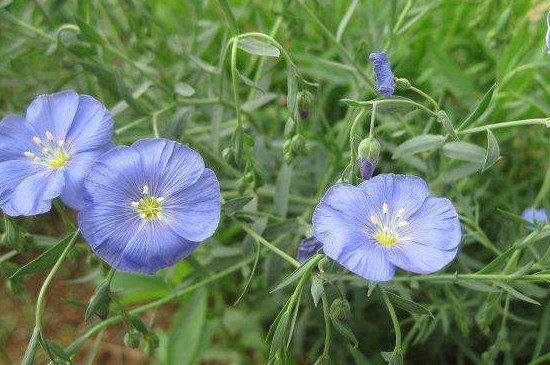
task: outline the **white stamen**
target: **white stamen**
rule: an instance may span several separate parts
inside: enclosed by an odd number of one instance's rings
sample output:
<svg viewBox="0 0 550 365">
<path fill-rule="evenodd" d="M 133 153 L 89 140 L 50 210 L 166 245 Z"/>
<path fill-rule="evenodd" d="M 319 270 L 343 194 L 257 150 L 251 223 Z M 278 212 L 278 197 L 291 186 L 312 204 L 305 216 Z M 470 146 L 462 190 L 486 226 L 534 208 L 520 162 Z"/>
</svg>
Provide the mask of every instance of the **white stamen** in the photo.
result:
<svg viewBox="0 0 550 365">
<path fill-rule="evenodd" d="M 140 213 L 140 217 L 143 219 L 146 219 L 147 217 L 145 213 Z"/>
<path fill-rule="evenodd" d="M 371 215 L 370 220 L 373 224 L 378 224 L 378 218 L 373 215 Z"/>
<path fill-rule="evenodd" d="M 157 203 L 162 204 L 165 200 L 165 198 L 164 197 L 160 197 L 156 199 L 157 201 Z"/>
<path fill-rule="evenodd" d="M 41 139 L 39 137 L 35 136 L 33 137 L 33 141 L 36 145 L 40 146 L 41 144 Z"/>
<path fill-rule="evenodd" d="M 398 216 L 396 217 L 402 217 L 404 215 L 405 211 L 406 210 L 402 208 L 400 209 L 399 209 L 396 215 Z"/>
<path fill-rule="evenodd" d="M 35 163 L 40 163 L 41 161 L 40 157 L 34 157 L 33 160 Z"/>
<path fill-rule="evenodd" d="M 45 147 L 45 148 L 42 149 L 42 151 L 45 155 L 46 154 L 49 152 L 49 149 Z"/>
<path fill-rule="evenodd" d="M 156 216 L 157 219 L 162 219 L 162 212 L 159 211 Z"/>
<path fill-rule="evenodd" d="M 382 208 L 383 214 L 387 214 L 388 212 L 388 204 L 385 202 L 384 201 Z"/>
<path fill-rule="evenodd" d="M 24 155 L 29 158 L 34 158 L 35 155 L 31 152 L 30 151 L 26 151 L 25 150 Z"/>
<path fill-rule="evenodd" d="M 138 208 L 139 206 L 139 202 L 131 202 L 131 206 L 135 208 Z"/>
<path fill-rule="evenodd" d="M 146 185 L 143 186 L 142 194 L 145 195 L 149 195 L 149 187 Z"/>
<path fill-rule="evenodd" d="M 53 136 L 51 132 L 48 129 L 45 133 L 45 135 L 48 141 L 49 139 L 49 141 L 53 140 Z"/>
<path fill-rule="evenodd" d="M 398 224 L 399 229 L 400 228 L 404 228 L 405 227 L 409 224 L 408 221 L 403 220 L 402 222 L 401 220 Z"/>
<path fill-rule="evenodd" d="M 61 139 L 58 141 L 58 146 L 60 147 L 64 147 L 65 143 L 65 140 Z"/>
</svg>

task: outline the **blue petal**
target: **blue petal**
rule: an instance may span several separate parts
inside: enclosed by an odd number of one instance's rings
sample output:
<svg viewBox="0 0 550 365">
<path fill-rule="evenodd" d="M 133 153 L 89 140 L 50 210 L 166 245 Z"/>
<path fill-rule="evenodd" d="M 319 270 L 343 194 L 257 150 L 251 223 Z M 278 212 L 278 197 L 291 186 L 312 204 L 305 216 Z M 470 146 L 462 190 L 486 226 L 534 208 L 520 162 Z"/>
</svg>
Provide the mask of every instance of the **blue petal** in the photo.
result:
<svg viewBox="0 0 550 365">
<path fill-rule="evenodd" d="M 147 177 L 147 183 L 153 195 L 165 197 L 182 190 L 196 182 L 203 174 L 205 168 L 203 159 L 197 152 L 186 146 L 176 142 L 164 139 L 143 139 L 134 143 L 131 147 L 137 150 L 141 157 L 145 176 Z"/>
<path fill-rule="evenodd" d="M 408 175 L 381 174 L 361 183 L 358 187 L 366 192 L 371 203 L 376 205 L 377 211 L 380 212 L 384 203 L 388 203 L 388 211 L 390 216 L 395 215 L 400 209 L 404 209 L 405 212 L 403 216 L 406 219 L 412 215 L 421 207 L 428 195 L 428 187 L 425 181 L 419 177 Z"/>
<path fill-rule="evenodd" d="M 209 169 L 205 169 L 203 175 L 192 185 L 184 188 L 178 191 L 173 191 L 171 195 L 163 196 L 165 199 L 162 212 L 164 218 L 169 226 L 180 236 L 188 240 L 196 242 L 201 242 L 213 235 L 219 223 L 221 206 L 220 199 L 220 188 L 219 183 L 213 171 Z"/>
<path fill-rule="evenodd" d="M 441 250 L 450 250 L 454 249 L 459 245 L 462 235 L 460 223 L 455 208 L 449 200 L 444 198 L 429 197 L 418 211 L 408 219 L 409 225 L 402 230 L 403 238 L 407 243 L 411 242 Z"/>
<path fill-rule="evenodd" d="M 400 268 L 414 273 L 423 274 L 429 274 L 440 270 L 452 261 L 455 257 L 459 247 L 449 250 L 440 250 L 440 249 L 424 245 L 413 241 L 392 246 L 386 249 L 388 257 L 391 263 Z"/>
<path fill-rule="evenodd" d="M 36 151 L 36 145 L 32 144 L 32 139 L 35 134 L 34 130 L 26 123 L 25 119 L 17 115 L 9 114 L 0 122 L 0 162 L 15 159 L 21 159 L 26 158 L 23 153 L 26 151 Z"/>
<path fill-rule="evenodd" d="M 64 186 L 64 177 L 62 172 L 58 171 L 49 171 L 44 169 L 24 179 L 14 190 L 10 200 L 10 204 L 11 208 L 10 213 L 16 213 L 10 215 L 35 215 L 47 212 L 51 209 L 51 201 L 55 198 L 59 196 Z"/>
<path fill-rule="evenodd" d="M 150 274 L 173 264 L 189 254 L 199 245 L 185 240 L 174 233 L 167 225 L 152 221 L 144 222 L 136 214 L 134 210 L 127 207 L 108 205 L 91 204 L 79 213 L 79 225 L 84 237 L 96 254 L 111 266 L 121 271 L 130 272 L 138 272 Z"/>
<path fill-rule="evenodd" d="M 152 274 L 162 269 L 173 265 L 180 260 L 188 256 L 198 247 L 198 243 L 185 240 L 169 228 L 167 225 L 158 223 L 144 225 L 139 233 L 134 236 L 133 240 L 129 242 L 122 254 L 120 262 L 117 268 L 122 271 L 131 272 L 138 272 L 146 274 Z"/>
<path fill-rule="evenodd" d="M 102 104 L 92 97 L 85 95 L 80 95 L 78 106 L 66 138 L 67 151 L 71 153 L 87 151 L 98 149 L 104 150 L 111 142 L 114 125 L 113 119 L 110 113 Z"/>
<path fill-rule="evenodd" d="M 47 130 L 52 133 L 55 140 L 65 140 L 70 127 L 78 107 L 79 97 L 77 93 L 72 90 L 68 90 L 57 93 L 48 95 L 40 95 L 31 103 L 27 110 L 26 118 L 33 126 L 39 135 L 38 137 L 43 138 Z"/>
<path fill-rule="evenodd" d="M 548 217 L 545 209 L 535 209 L 531 207 L 526 209 L 525 209 L 523 213 L 522 214 L 523 219 L 524 219 L 529 222 L 534 223 L 538 223 L 547 224 L 548 222 Z"/>
<path fill-rule="evenodd" d="M 8 203 L 14 189 L 27 177 L 33 173 L 34 163 L 29 159 L 24 159 L 20 160 L 13 160 L 0 162 L 0 206 Z"/>
<path fill-rule="evenodd" d="M 395 89 L 395 79 L 391 67 L 389 60 L 385 52 L 381 52 L 379 53 L 371 53 L 369 56 L 369 60 L 372 62 L 376 78 L 377 84 L 377 89 L 380 93 L 386 97 L 390 97 L 394 93 Z"/>
<path fill-rule="evenodd" d="M 300 263 L 304 263 L 306 261 L 312 256 L 318 252 L 322 247 L 322 243 L 314 236 L 302 240 L 299 245 L 298 250 L 297 259 Z"/>
<path fill-rule="evenodd" d="M 84 199 L 84 180 L 88 175 L 95 160 L 102 154 L 101 150 L 97 151 L 79 153 L 72 155 L 64 168 L 65 180 L 65 187 L 61 195 L 61 199 L 65 204 L 73 209 L 78 210 L 83 209 L 85 204 Z"/>
<path fill-rule="evenodd" d="M 141 193 L 146 180 L 143 174 L 143 170 L 140 156 L 134 148 L 124 146 L 120 146 L 109 151 L 100 156 L 93 165 L 91 170 L 85 181 L 86 198 L 93 202 L 127 206 L 133 201 L 139 201 L 141 198 Z"/>
</svg>

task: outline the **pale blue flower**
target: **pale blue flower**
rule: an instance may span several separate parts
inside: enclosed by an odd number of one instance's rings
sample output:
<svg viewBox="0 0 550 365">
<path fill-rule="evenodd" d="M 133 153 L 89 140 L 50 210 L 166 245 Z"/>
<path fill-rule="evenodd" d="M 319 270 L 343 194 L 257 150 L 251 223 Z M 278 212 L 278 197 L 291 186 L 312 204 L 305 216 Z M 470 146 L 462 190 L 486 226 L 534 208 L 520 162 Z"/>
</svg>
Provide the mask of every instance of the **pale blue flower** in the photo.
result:
<svg viewBox="0 0 550 365">
<path fill-rule="evenodd" d="M 83 182 L 96 158 L 112 147 L 113 121 L 111 116 L 102 104 L 90 96 L 80 95 L 70 90 L 54 94 L 38 96 L 28 107 L 25 118 L 12 114 L 7 115 L 0 123 L 0 208 L 9 216 L 34 215 L 46 212 L 51 209 L 51 200 L 59 196 L 65 204 L 74 209 L 80 209 L 84 206 L 83 193 Z"/>
<path fill-rule="evenodd" d="M 363 182 L 358 187 L 347 184 L 336 184 L 329 189 L 316 208 L 313 217 L 314 236 L 322 242 L 325 254 L 356 274 L 373 281 L 388 281 L 394 276 L 396 267 L 416 273 L 425 274 L 432 273 L 441 269 L 455 258 L 461 238 L 461 229 L 457 214 L 452 204 L 448 199 L 428 196 L 428 188 L 424 180 L 418 177 L 406 175 L 381 174 Z"/>
<path fill-rule="evenodd" d="M 523 219 L 524 219 L 529 222 L 535 224 L 541 224 L 543 225 L 548 224 L 548 218 L 547 213 L 545 209 L 536 209 L 532 207 L 528 207 L 530 208 L 525 209 L 522 214 Z"/>
<path fill-rule="evenodd" d="M 79 215 L 79 225 L 83 236 L 96 254 L 114 268 L 126 272 L 138 272 L 150 274 L 172 265 L 188 255 L 198 247 L 199 243 L 212 236 L 218 225 L 220 217 L 220 185 L 213 171 L 205 167 L 202 157 L 192 149 L 176 142 L 163 139 L 144 139 L 136 142 L 130 147 L 117 147 L 104 154 L 97 160 L 85 182 L 86 196 L 86 205 Z"/>
</svg>

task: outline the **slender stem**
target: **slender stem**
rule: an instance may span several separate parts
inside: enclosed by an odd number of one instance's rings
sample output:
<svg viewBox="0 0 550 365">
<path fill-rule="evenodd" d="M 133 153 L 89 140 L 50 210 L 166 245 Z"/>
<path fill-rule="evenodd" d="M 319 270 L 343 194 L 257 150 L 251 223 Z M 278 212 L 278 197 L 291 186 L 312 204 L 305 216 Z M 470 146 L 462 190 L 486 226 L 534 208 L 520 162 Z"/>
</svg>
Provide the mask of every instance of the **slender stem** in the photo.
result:
<svg viewBox="0 0 550 365">
<path fill-rule="evenodd" d="M 300 263 L 295 259 L 265 239 L 251 228 L 250 226 L 244 223 L 239 222 L 240 226 L 254 239 L 261 244 L 288 262 L 295 267 L 299 267 Z"/>
<path fill-rule="evenodd" d="M 181 289 L 167 296 L 141 306 L 127 312 L 134 315 L 142 313 L 148 310 L 156 308 L 193 291 L 235 272 L 254 261 L 255 257 L 250 257 L 228 268 L 210 276 L 208 278 Z M 87 330 L 87 332 L 75 340 L 65 351 L 70 355 L 75 354 L 78 350 L 92 335 L 106 327 L 120 323 L 123 319 L 123 315 L 117 315 L 100 322 Z"/>
<path fill-rule="evenodd" d="M 472 128 L 456 132 L 459 134 L 468 134 L 482 132 L 486 132 L 487 129 L 494 129 L 515 127 L 527 125 L 543 125 L 548 126 L 549 122 L 550 122 L 550 118 L 540 118 L 536 119 L 530 119 L 505 122 L 489 124 L 484 126 Z"/>
<path fill-rule="evenodd" d="M 439 104 L 430 96 L 428 94 L 417 88 L 412 86 L 410 90 L 420 95 L 430 102 L 434 107 L 435 111 L 439 111 L 440 109 Z"/>
<path fill-rule="evenodd" d="M 237 66 L 236 61 L 237 63 L 237 58 L 238 40 L 233 39 L 232 43 L 231 56 L 231 71 L 234 99 L 236 115 L 237 123 L 237 128 L 242 128 L 242 123 L 240 102 L 240 98 L 238 90 L 238 77 Z"/>
<path fill-rule="evenodd" d="M 395 349 L 400 349 L 401 347 L 401 331 L 398 319 L 394 308 L 385 291 L 385 290 L 378 286 L 379 291 L 389 312 L 394 327 L 395 333 Z"/>
<path fill-rule="evenodd" d="M 331 323 L 329 311 L 328 299 L 325 291 L 323 291 L 321 298 L 322 300 L 323 312 L 325 323 L 325 340 L 323 352 L 323 355 L 328 356 L 329 354 L 331 339 Z"/>
<path fill-rule="evenodd" d="M 371 117 L 369 133 L 369 138 L 372 138 L 374 135 L 375 125 L 376 111 L 377 103 L 373 103 L 372 106 Z"/>
<path fill-rule="evenodd" d="M 354 184 L 355 180 L 357 167 L 356 165 L 357 157 L 357 151 L 354 147 L 353 138 L 356 134 L 356 130 L 360 124 L 361 120 L 366 113 L 368 109 L 361 109 L 352 123 L 349 136 L 350 150 L 350 162 L 351 170 L 350 183 Z"/>
<path fill-rule="evenodd" d="M 160 138 L 160 135 L 158 126 L 157 113 L 153 114 L 151 118 L 153 130 L 154 137 L 156 138 Z"/>
<path fill-rule="evenodd" d="M 109 284 L 111 283 L 116 272 L 116 269 L 112 267 L 111 268 L 107 276 L 106 280 Z"/>
</svg>

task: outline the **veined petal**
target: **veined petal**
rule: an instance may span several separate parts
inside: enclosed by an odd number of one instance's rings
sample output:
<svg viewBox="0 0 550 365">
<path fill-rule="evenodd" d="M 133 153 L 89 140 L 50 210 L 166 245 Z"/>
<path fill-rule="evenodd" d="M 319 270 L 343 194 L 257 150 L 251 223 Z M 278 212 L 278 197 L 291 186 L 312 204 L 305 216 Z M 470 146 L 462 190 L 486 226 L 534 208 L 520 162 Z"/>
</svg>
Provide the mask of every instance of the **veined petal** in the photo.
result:
<svg viewBox="0 0 550 365">
<path fill-rule="evenodd" d="M 152 274 L 162 269 L 172 265 L 191 254 L 200 244 L 183 239 L 165 224 L 153 222 L 143 223 L 142 224 L 139 234 L 134 235 L 133 239 L 128 243 L 125 249 L 122 253 L 120 261 L 116 267 L 121 271 L 130 272 L 140 272 L 146 274 Z"/>
<path fill-rule="evenodd" d="M 93 202 L 118 205 L 123 206 L 129 205 L 132 201 L 137 201 L 141 198 L 140 194 L 146 182 L 141 163 L 140 157 L 136 150 L 130 147 L 120 146 L 110 150 L 99 157 L 93 165 L 91 170 L 85 181 L 86 196 Z"/>
<path fill-rule="evenodd" d="M 58 93 L 38 96 L 30 105 L 27 109 L 26 118 L 40 135 L 41 139 L 47 131 L 51 132 L 55 140 L 65 140 L 70 127 L 78 107 L 79 97 L 77 93 L 72 90 L 67 90 Z"/>
<path fill-rule="evenodd" d="M 134 143 L 132 147 L 140 154 L 145 175 L 148 177 L 148 184 L 153 194 L 158 196 L 167 197 L 178 192 L 195 183 L 203 174 L 205 168 L 203 159 L 197 152 L 186 146 L 176 142 L 164 139 L 143 139 Z"/>
<path fill-rule="evenodd" d="M 88 152 L 78 153 L 71 156 L 64 169 L 65 179 L 65 186 L 61 196 L 62 201 L 71 208 L 77 210 L 83 209 L 85 204 L 83 190 L 84 192 L 84 180 L 88 175 L 95 160 L 102 154 L 102 150 L 96 150 Z"/>
<path fill-rule="evenodd" d="M 423 274 L 428 274 L 436 272 L 440 270 L 452 261 L 455 257 L 459 247 L 449 250 L 444 250 L 424 245 L 413 241 L 396 245 L 386 248 L 387 255 L 391 263 L 400 268 L 414 273 Z"/>
<path fill-rule="evenodd" d="M 379 211 L 385 202 L 388 207 L 388 214 L 391 216 L 396 214 L 399 210 L 403 209 L 404 213 L 403 218 L 407 219 L 412 215 L 421 207 L 428 196 L 428 187 L 425 181 L 419 177 L 408 175 L 382 174 L 374 177 L 361 183 L 358 187 L 366 192 L 371 202 L 376 205 Z"/>
<path fill-rule="evenodd" d="M 98 101 L 92 97 L 87 95 L 79 95 L 79 101 L 78 106 L 68 133 L 66 139 L 67 151 L 70 153 L 81 152 L 99 149 L 105 149 L 105 146 L 110 144 L 112 139 L 114 124 L 112 116 L 106 108 Z"/>
<path fill-rule="evenodd" d="M 36 150 L 36 146 L 32 143 L 32 139 L 35 133 L 32 129 L 29 129 L 28 124 L 23 117 L 13 114 L 8 114 L 0 123 L 0 162 L 15 159 L 26 159 L 24 152 L 27 151 L 33 152 Z"/>
<path fill-rule="evenodd" d="M 454 249 L 459 245 L 462 235 L 460 223 L 456 212 L 451 202 L 445 198 L 429 197 L 425 201 L 422 207 L 413 215 L 409 219 L 409 224 L 403 231 L 404 236 L 401 240 L 405 246 L 411 242 L 441 250 L 450 250 Z"/>
<path fill-rule="evenodd" d="M 60 195 L 65 183 L 63 173 L 59 171 L 48 171 L 44 169 L 24 179 L 14 190 L 10 199 L 11 212 L 17 215 L 35 215 L 47 212 L 51 209 L 51 201 Z"/>
<path fill-rule="evenodd" d="M 0 162 L 0 205 L 3 205 L 8 202 L 13 191 L 23 180 L 34 172 L 34 165 L 32 161 L 28 159 L 24 159 L 20 160 L 13 160 Z"/>
<path fill-rule="evenodd" d="M 179 191 L 174 191 L 171 195 L 166 197 L 163 207 L 163 216 L 169 226 L 180 236 L 190 241 L 199 242 L 203 241 L 211 236 L 215 231 L 219 223 L 221 206 L 220 201 L 220 188 L 219 183 L 213 171 L 209 169 L 205 169 L 203 175 L 194 184 Z"/>
</svg>

